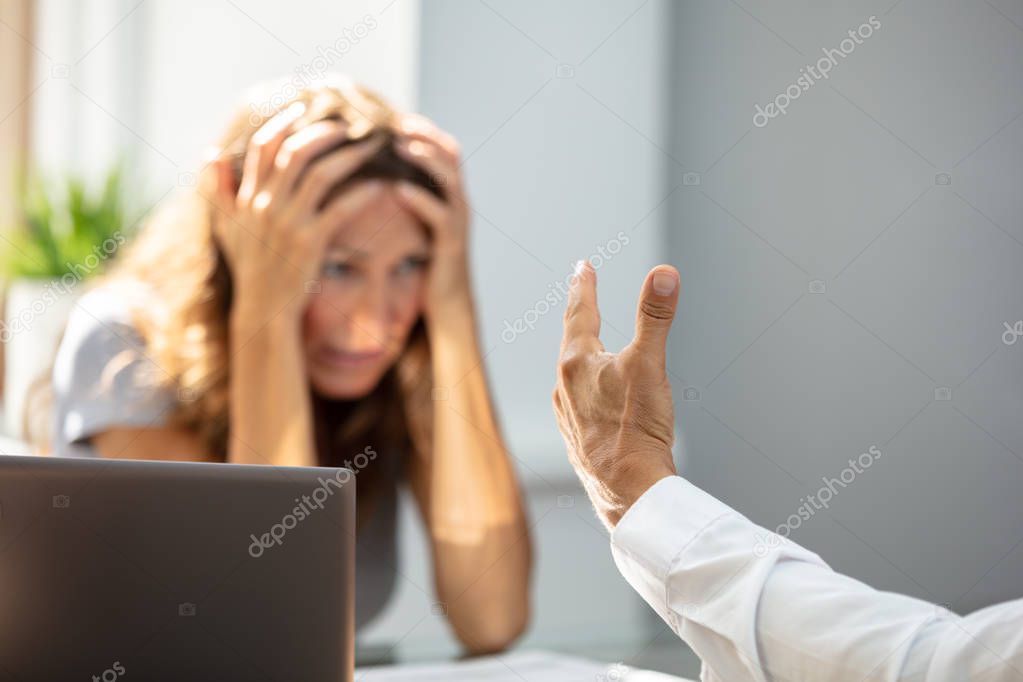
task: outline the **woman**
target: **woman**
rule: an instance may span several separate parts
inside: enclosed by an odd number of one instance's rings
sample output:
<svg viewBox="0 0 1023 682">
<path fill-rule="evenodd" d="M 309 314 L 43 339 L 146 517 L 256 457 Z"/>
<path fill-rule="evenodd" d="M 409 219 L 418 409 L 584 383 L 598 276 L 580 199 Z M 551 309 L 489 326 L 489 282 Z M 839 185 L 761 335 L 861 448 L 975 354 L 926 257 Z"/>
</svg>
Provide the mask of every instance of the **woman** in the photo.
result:
<svg viewBox="0 0 1023 682">
<path fill-rule="evenodd" d="M 296 466 L 356 464 L 358 485 L 357 626 L 365 623 L 383 608 L 394 584 L 396 488 L 401 480 L 408 480 L 430 538 L 437 596 L 458 639 L 473 653 L 506 648 L 527 625 L 531 550 L 522 502 L 487 388 L 477 336 L 467 260 L 468 206 L 464 198 L 457 142 L 421 116 L 399 113 L 364 88 L 340 81 L 300 92 L 276 113 L 258 116 L 260 95 L 236 114 L 191 195 L 158 214 L 103 284 L 83 297 L 67 327 L 54 367 L 55 455 L 212 461 Z"/>
</svg>

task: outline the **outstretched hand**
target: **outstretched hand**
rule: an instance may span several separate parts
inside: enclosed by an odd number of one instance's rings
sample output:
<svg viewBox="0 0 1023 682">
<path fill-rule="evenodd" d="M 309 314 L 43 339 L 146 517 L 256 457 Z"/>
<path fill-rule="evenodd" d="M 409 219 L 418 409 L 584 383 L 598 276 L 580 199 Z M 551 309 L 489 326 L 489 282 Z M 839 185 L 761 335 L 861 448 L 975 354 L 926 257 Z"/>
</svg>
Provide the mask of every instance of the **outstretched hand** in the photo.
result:
<svg viewBox="0 0 1023 682">
<path fill-rule="evenodd" d="M 596 295 L 596 271 L 584 260 L 576 270 L 564 319 L 564 333 L 552 402 L 570 459 L 599 516 L 609 529 L 613 528 L 632 504 L 656 481 L 676 473 L 671 452 L 674 438 L 674 409 L 666 369 L 666 343 L 676 310 L 680 280 L 678 272 L 670 266 L 658 266 L 648 274 L 640 294 L 634 339 L 618 354 L 606 352 L 599 339 L 600 319 Z"/>
</svg>

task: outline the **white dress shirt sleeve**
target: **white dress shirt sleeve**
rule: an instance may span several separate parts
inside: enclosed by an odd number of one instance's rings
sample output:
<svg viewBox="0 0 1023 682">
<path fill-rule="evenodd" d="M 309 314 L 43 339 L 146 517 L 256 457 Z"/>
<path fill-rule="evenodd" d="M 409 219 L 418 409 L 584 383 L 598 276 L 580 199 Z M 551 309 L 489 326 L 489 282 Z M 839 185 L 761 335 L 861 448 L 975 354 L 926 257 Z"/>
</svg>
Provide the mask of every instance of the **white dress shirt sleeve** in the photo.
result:
<svg viewBox="0 0 1023 682">
<path fill-rule="evenodd" d="M 612 553 L 622 575 L 703 661 L 703 681 L 751 682 L 820 680 L 862 682 L 867 680 L 937 682 L 980 680 L 987 682 L 1023 681 L 1023 599 L 1002 604 L 962 617 L 921 600 L 877 590 L 831 570 L 817 555 L 768 531 L 676 475 L 658 481 L 625 514 L 611 534 Z"/>
</svg>

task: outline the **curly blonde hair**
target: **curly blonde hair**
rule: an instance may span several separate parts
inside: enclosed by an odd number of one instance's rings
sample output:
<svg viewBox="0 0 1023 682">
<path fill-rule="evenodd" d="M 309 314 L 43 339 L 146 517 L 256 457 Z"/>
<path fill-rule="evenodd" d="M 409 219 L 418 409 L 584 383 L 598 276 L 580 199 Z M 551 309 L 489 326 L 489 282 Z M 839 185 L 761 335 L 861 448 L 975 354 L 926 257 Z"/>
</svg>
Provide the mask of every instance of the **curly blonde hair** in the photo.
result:
<svg viewBox="0 0 1023 682">
<path fill-rule="evenodd" d="M 157 306 L 132 311 L 134 323 L 145 340 L 147 354 L 161 370 L 153 373 L 153 389 L 170 390 L 180 398 L 171 423 L 198 433 L 216 462 L 226 459 L 229 431 L 229 313 L 232 302 L 232 280 L 228 265 L 214 235 L 215 221 L 228 219 L 219 214 L 212 201 L 217 180 L 215 167 L 208 165 L 199 171 L 197 187 L 158 209 L 104 280 L 142 283 Z M 422 318 L 416 322 L 403 353 L 370 394 L 355 401 L 335 401 L 313 396 L 313 415 L 319 465 L 337 465 L 369 445 L 385 452 L 414 452 L 427 457 L 432 443 L 432 416 L 430 352 Z M 277 111 L 298 100 L 307 105 L 295 128 L 320 120 L 346 121 L 351 142 L 376 133 L 395 138 L 398 112 L 370 90 L 349 81 L 336 81 L 332 84 L 298 89 L 273 109 L 262 104 L 273 85 L 257 88 L 231 118 L 218 146 L 218 153 L 232 156 L 239 173 L 251 136 Z M 332 191 L 341 192 L 348 183 L 367 177 L 410 180 L 442 198 L 445 194 L 424 170 L 398 157 L 392 144 L 385 144 L 378 153 Z M 375 466 L 360 472 L 360 508 L 371 501 Z"/>
</svg>

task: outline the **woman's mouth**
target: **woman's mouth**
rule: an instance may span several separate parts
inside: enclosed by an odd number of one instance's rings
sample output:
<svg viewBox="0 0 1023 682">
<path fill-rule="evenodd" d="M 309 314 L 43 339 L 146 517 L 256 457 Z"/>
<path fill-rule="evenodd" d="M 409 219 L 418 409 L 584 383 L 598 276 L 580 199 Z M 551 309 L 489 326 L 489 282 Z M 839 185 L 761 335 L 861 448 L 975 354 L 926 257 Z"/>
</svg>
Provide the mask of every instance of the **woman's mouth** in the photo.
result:
<svg viewBox="0 0 1023 682">
<path fill-rule="evenodd" d="M 325 349 L 317 353 L 317 360 L 322 364 L 330 367 L 352 369 L 366 367 L 375 364 L 384 358 L 385 354 L 383 350 L 366 352 L 352 352 L 333 349 Z"/>
</svg>

